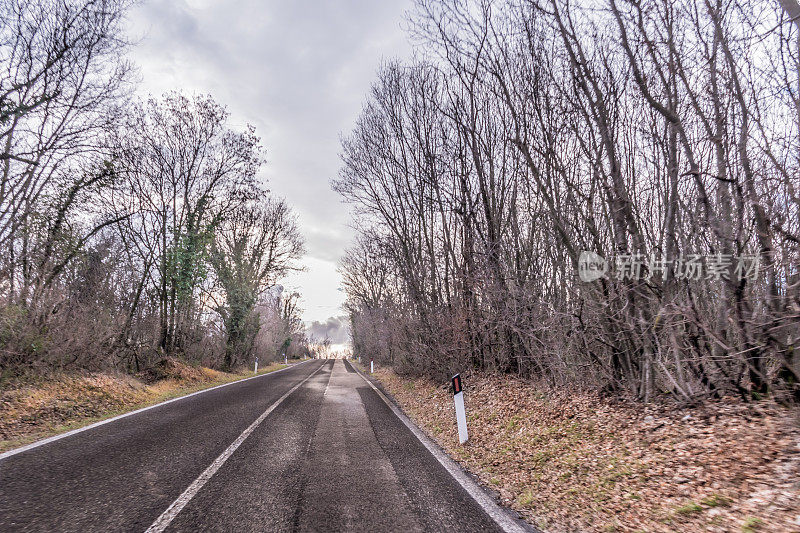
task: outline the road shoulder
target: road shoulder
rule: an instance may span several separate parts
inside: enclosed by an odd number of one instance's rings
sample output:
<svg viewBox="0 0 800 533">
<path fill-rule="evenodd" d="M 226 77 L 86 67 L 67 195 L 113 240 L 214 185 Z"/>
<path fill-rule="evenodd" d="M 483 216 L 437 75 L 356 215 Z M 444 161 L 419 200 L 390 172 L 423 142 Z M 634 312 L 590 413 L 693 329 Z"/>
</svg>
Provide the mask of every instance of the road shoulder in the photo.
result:
<svg viewBox="0 0 800 533">
<path fill-rule="evenodd" d="M 400 422 L 426 450 L 429 454 L 448 475 L 496 524 L 506 531 L 523 531 L 534 532 L 539 531 L 523 520 L 517 512 L 501 505 L 499 495 L 481 483 L 478 478 L 450 456 L 434 439 L 408 417 L 395 399 L 378 380 L 370 376 L 358 365 L 353 365 L 354 369 L 369 386 L 375 394 Z M 391 442 L 383 444 L 395 447 L 396 454 L 406 452 L 410 447 L 408 442 Z M 398 463 L 406 466 L 415 459 L 406 457 Z M 439 513 L 446 516 L 453 510 L 442 508 Z M 401 433 L 395 428 L 390 432 L 382 432 L 387 435 Z M 409 476 L 412 485 L 417 484 L 413 481 L 414 476 Z M 361 398 L 369 408 L 369 400 Z M 379 409 L 380 405 L 373 405 L 373 409 Z M 388 440 L 396 440 L 396 437 L 387 437 Z M 373 427 L 379 435 L 382 431 Z M 428 483 L 436 483 L 432 478 Z M 396 469 L 401 470 L 402 465 Z"/>
<path fill-rule="evenodd" d="M 33 407 L 26 405 L 27 411 L 14 410 L 15 401 L 23 404 L 31 402 L 26 397 L 3 400 L 1 418 L 4 424 L 13 424 L 15 419 L 36 417 L 40 411 L 68 411 L 59 422 L 44 421 L 30 424 L 30 429 L 17 432 L 12 437 L 0 440 L 0 460 L 53 441 L 157 407 L 216 389 L 290 368 L 303 362 L 287 365 L 275 363 L 264 367 L 256 374 L 245 372 L 235 374 L 212 371 L 209 379 L 183 382 L 173 379 L 163 380 L 149 385 L 138 382 L 131 383 L 131 377 L 125 377 L 126 381 L 121 383 L 105 375 L 66 377 L 59 382 L 46 384 L 46 386 L 57 385 L 54 391 L 38 389 L 25 391 L 26 396 L 34 397 L 42 405 Z M 18 391 L 4 391 L 4 396 L 11 396 Z M 48 396 L 43 402 L 41 396 Z"/>
</svg>

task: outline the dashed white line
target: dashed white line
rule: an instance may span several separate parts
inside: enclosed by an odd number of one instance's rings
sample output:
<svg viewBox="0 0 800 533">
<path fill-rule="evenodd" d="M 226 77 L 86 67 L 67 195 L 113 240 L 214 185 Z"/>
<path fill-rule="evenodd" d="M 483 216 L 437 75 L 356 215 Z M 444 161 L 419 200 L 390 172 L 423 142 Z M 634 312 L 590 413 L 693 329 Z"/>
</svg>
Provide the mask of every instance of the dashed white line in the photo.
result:
<svg viewBox="0 0 800 533">
<path fill-rule="evenodd" d="M 164 512 L 158 518 L 146 531 L 146 533 L 162 533 L 180 512 L 219 469 L 245 440 L 266 418 L 269 414 L 289 396 L 326 365 L 322 365 L 300 382 L 293 387 L 271 405 L 247 428 L 242 432 L 236 440 L 232 443 L 214 460 Z"/>
</svg>

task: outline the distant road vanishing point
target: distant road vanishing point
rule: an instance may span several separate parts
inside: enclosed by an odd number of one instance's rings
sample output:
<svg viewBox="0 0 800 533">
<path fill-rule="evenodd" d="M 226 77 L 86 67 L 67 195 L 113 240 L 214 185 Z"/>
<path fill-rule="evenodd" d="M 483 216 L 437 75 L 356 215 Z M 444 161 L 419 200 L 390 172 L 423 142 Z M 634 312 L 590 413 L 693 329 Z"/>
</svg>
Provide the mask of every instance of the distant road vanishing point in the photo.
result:
<svg viewBox="0 0 800 533">
<path fill-rule="evenodd" d="M 531 529 L 497 504 L 393 406 L 368 380 L 342 360 L 311 360 L 274 373 L 259 376 L 148 408 L 57 438 L 0 455 L 0 531 L 421 531 L 522 531 Z"/>
</svg>

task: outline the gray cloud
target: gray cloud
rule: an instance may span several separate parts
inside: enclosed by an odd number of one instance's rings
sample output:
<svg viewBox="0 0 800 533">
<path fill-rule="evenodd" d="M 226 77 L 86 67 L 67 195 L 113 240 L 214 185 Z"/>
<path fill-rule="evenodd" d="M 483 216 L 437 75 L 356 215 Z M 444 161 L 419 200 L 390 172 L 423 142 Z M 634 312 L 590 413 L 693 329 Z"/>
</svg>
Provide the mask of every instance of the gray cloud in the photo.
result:
<svg viewBox="0 0 800 533">
<path fill-rule="evenodd" d="M 349 335 L 350 331 L 348 316 L 345 315 L 336 317 L 329 317 L 325 322 L 314 321 L 307 325 L 306 331 L 311 336 L 320 341 L 329 338 L 332 344 L 342 344 L 349 343 L 350 339 Z"/>
<path fill-rule="evenodd" d="M 142 80 L 141 93 L 157 95 L 172 89 L 208 93 L 230 108 L 234 124 L 253 123 L 262 137 L 267 153 L 267 163 L 263 176 L 272 192 L 286 198 L 298 214 L 307 243 L 309 271 L 290 280 L 303 295 L 306 320 L 323 321 L 340 307 L 344 295 L 334 289 L 340 283 L 333 266 L 353 235 L 347 224 L 351 214 L 328 185 L 339 169 L 339 135 L 352 128 L 381 61 L 409 55 L 409 46 L 401 25 L 412 0 L 381 2 L 370 0 L 341 0 L 336 2 L 305 0 L 245 0 L 220 2 L 209 0 L 145 0 L 131 15 L 131 37 L 141 38 L 133 52 L 133 60 L 140 66 Z M 324 284 L 332 286 L 330 290 L 312 290 Z"/>
</svg>

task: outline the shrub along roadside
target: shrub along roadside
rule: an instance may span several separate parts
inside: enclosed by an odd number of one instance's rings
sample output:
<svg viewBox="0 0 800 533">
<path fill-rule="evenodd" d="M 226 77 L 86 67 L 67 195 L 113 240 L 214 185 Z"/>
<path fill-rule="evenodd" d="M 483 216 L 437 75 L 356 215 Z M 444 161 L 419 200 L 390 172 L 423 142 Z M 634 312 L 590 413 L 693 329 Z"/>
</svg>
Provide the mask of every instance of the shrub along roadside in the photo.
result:
<svg viewBox="0 0 800 533">
<path fill-rule="evenodd" d="M 160 372 L 155 380 L 150 374 L 140 378 L 121 374 L 98 373 L 74 375 L 62 374 L 49 377 L 33 376 L 4 383 L 0 395 L 0 452 L 19 447 L 34 441 L 85 426 L 101 420 L 219 385 L 240 380 L 254 375 L 252 371 L 242 370 L 230 373 L 203 367 L 193 367 L 172 359 L 159 366 Z M 272 363 L 259 369 L 259 375 L 285 368 L 284 364 Z"/>
<path fill-rule="evenodd" d="M 504 503 L 521 512 L 530 522 L 548 531 L 674 531 L 678 530 L 741 531 L 756 519 L 762 531 L 796 531 L 800 524 L 800 434 L 797 411 L 764 402 L 753 405 L 727 399 L 689 410 L 604 399 L 595 394 L 540 390 L 524 380 L 488 375 L 471 375 L 464 380 L 470 442 L 459 447 L 450 390 L 426 378 L 404 378 L 385 368 L 374 374 L 411 418 L 466 468 L 499 493 Z"/>
</svg>

